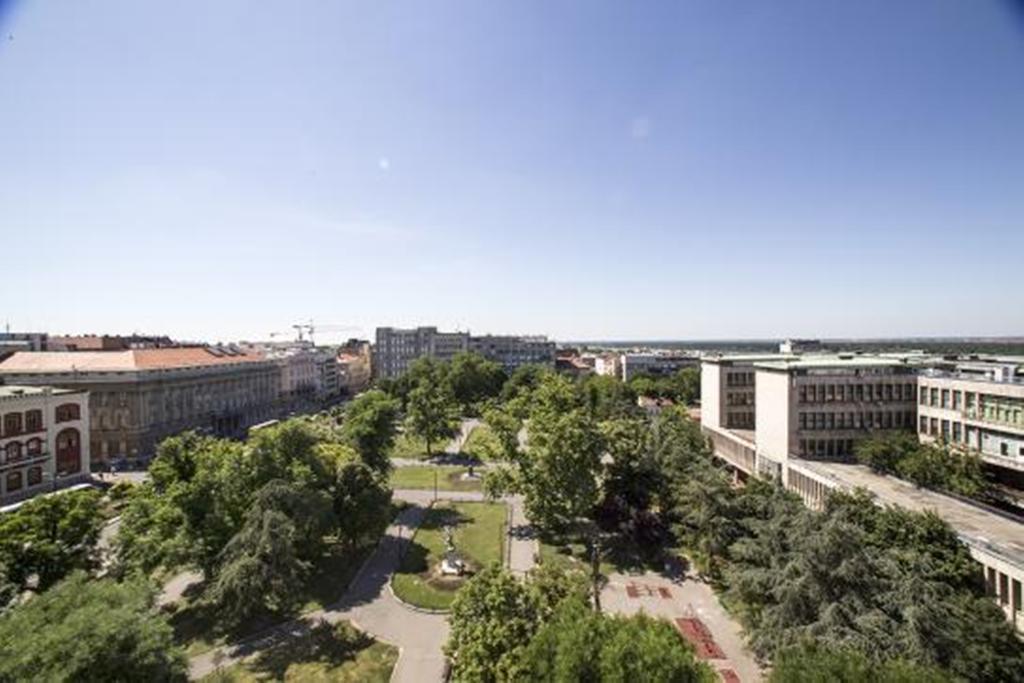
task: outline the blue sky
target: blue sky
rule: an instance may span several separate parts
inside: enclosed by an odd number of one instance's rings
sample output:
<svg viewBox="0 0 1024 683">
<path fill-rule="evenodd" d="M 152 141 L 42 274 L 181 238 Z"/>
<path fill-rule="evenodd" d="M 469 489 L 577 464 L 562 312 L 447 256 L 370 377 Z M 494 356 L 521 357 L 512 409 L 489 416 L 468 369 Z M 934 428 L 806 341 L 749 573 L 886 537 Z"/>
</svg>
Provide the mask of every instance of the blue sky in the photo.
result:
<svg viewBox="0 0 1024 683">
<path fill-rule="evenodd" d="M 560 339 L 1024 334 L 1024 11 L 1019 3 L 982 0 L 727 2 L 299 2 L 90 0 L 6 3 L 0 2 L 0 250 L 5 268 L 0 291 L 0 324 L 57 332 L 142 331 L 211 339 L 257 338 L 308 318 L 371 332 L 375 325 L 434 324 L 477 331 L 546 333 Z"/>
</svg>

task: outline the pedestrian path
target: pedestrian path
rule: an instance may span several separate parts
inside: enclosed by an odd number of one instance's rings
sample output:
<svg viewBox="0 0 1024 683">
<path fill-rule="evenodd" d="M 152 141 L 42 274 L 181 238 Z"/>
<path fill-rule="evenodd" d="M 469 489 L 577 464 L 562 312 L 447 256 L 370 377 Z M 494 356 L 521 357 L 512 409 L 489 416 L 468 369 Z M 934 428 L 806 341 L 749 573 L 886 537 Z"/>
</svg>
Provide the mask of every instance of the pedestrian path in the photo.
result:
<svg viewBox="0 0 1024 683">
<path fill-rule="evenodd" d="M 410 504 L 387 529 L 379 545 L 356 576 L 342 600 L 326 609 L 310 613 L 243 642 L 198 655 L 190 660 L 190 678 L 197 679 L 256 654 L 281 639 L 303 635 L 321 619 L 334 623 L 346 620 L 378 639 L 398 647 L 400 655 L 392 676 L 392 683 L 414 683 L 442 681 L 445 675 L 445 659 L 442 648 L 448 637 L 449 629 L 446 616 L 416 611 L 400 603 L 391 593 L 388 584 L 433 498 L 432 492 L 417 490 L 395 490 L 395 498 Z M 528 571 L 533 565 L 536 541 L 531 538 L 519 538 L 509 534 L 511 568 L 518 572 Z M 440 498 L 451 500 L 483 500 L 482 494 L 475 492 L 445 492 Z M 526 526 L 519 499 L 509 499 L 514 529 L 519 524 Z"/>
</svg>

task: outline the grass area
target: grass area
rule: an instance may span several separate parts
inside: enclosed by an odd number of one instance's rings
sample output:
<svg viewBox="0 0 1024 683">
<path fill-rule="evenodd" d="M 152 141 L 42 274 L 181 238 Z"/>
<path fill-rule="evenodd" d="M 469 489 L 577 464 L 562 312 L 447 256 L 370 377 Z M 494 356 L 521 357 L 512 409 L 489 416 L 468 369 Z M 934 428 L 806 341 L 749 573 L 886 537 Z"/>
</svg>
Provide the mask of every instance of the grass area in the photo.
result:
<svg viewBox="0 0 1024 683">
<path fill-rule="evenodd" d="M 245 683 L 259 681 L 287 681 L 297 683 L 331 681 L 342 683 L 388 683 L 398 657 L 398 648 L 377 641 L 344 622 L 333 626 L 325 622 L 321 622 L 306 635 L 282 641 L 252 659 L 217 671 L 201 679 L 209 683 Z"/>
<path fill-rule="evenodd" d="M 457 590 L 465 582 L 465 577 L 441 577 L 439 567 L 445 547 L 443 529 L 445 525 L 453 525 L 455 547 L 473 572 L 491 563 L 503 561 L 506 527 L 506 507 L 503 503 L 455 502 L 441 501 L 429 510 L 399 568 L 392 580 L 392 587 L 396 595 L 405 602 L 429 609 L 445 609 L 449 608 Z"/>
<path fill-rule="evenodd" d="M 174 630 L 176 641 L 184 647 L 188 656 L 194 656 L 231 642 L 246 638 L 294 615 L 266 615 L 262 618 L 250 620 L 236 628 L 225 628 L 217 609 L 203 602 L 201 594 L 193 593 L 169 608 L 169 620 Z M 368 544 L 349 553 L 340 543 L 332 542 L 313 568 L 303 589 L 301 612 L 307 612 L 326 607 L 338 601 L 344 594 L 355 575 L 376 545 Z"/>
<path fill-rule="evenodd" d="M 392 457 L 412 459 L 427 459 L 425 444 L 422 439 L 415 438 L 405 433 L 401 433 L 397 437 L 391 453 Z M 450 440 L 446 440 L 432 445 L 432 456 L 443 454 Z"/>
<path fill-rule="evenodd" d="M 492 454 L 500 453 L 500 445 L 496 436 L 488 425 L 483 423 L 476 426 L 470 433 L 461 451 L 469 456 L 474 456 L 483 461 L 492 460 Z"/>
<path fill-rule="evenodd" d="M 422 489 L 433 490 L 435 482 L 435 472 L 437 477 L 437 486 L 439 491 L 481 491 L 481 480 L 464 480 L 460 477 L 468 471 L 466 467 L 450 466 L 409 466 L 394 468 L 391 475 L 391 484 L 394 489 Z"/>
<path fill-rule="evenodd" d="M 566 569 L 575 569 L 590 572 L 591 560 L 584 540 L 574 535 L 560 538 L 540 538 L 540 562 L 553 564 Z M 649 560 L 640 555 L 637 549 L 614 538 L 605 541 L 600 566 L 600 573 L 606 576 L 612 573 L 628 573 L 650 569 L 660 571 L 664 566 L 663 562 Z"/>
</svg>

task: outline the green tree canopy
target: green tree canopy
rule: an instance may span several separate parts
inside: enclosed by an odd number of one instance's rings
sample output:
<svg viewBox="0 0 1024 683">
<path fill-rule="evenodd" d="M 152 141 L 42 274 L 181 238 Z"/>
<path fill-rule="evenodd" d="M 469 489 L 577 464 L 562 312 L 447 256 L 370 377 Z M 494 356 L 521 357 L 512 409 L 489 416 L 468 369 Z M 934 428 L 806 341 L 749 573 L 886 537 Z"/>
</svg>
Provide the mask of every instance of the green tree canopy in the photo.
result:
<svg viewBox="0 0 1024 683">
<path fill-rule="evenodd" d="M 770 683 L 860 683 L 868 681 L 876 681 L 884 683 L 951 683 L 957 679 L 938 668 L 918 665 L 904 660 L 878 660 L 856 650 L 830 650 L 810 645 L 783 650 L 775 659 L 769 679 Z"/>
<path fill-rule="evenodd" d="M 186 661 L 183 653 L 174 645 L 171 628 L 153 609 L 153 588 L 142 579 L 118 583 L 108 579 L 93 580 L 78 571 L 44 593 L 0 616 L 0 681 L 9 682 L 34 680 L 57 681 L 186 681 Z"/>
<path fill-rule="evenodd" d="M 464 415 L 478 414 L 478 405 L 487 399 L 498 397 L 508 377 L 500 364 L 486 359 L 480 354 L 472 352 L 462 352 L 453 357 L 449 365 L 448 378 L 455 400 L 459 404 Z"/>
<path fill-rule="evenodd" d="M 390 454 L 396 435 L 396 421 L 398 417 L 399 403 L 380 390 L 371 390 L 355 398 L 346 408 L 342 428 L 343 438 L 356 449 L 365 463 L 376 471 L 386 473 L 391 469 Z"/>
<path fill-rule="evenodd" d="M 411 364 L 408 374 L 414 383 L 408 399 L 406 426 L 409 431 L 424 442 L 427 456 L 432 455 L 434 445 L 449 440 L 458 432 L 459 420 L 457 405 L 448 380 L 446 366 L 430 357 L 422 357 Z"/>
</svg>

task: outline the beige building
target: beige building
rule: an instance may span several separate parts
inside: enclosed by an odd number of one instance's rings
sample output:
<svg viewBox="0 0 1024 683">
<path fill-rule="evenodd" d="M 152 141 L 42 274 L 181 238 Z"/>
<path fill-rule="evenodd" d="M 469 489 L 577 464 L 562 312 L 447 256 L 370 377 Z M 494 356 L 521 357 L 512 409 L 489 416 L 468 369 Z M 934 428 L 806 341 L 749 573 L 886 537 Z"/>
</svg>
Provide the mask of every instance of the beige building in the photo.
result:
<svg viewBox="0 0 1024 683">
<path fill-rule="evenodd" d="M 0 505 L 5 505 L 89 479 L 89 417 L 87 392 L 46 387 L 0 385 Z"/>
<path fill-rule="evenodd" d="M 1024 472 L 1024 374 L 1021 370 L 1024 359 L 958 361 L 951 366 L 923 371 L 918 380 L 918 414 L 917 431 L 922 442 L 940 441 L 976 452 L 988 464 Z"/>
<path fill-rule="evenodd" d="M 524 364 L 541 364 L 551 367 L 555 365 L 555 343 L 542 336 L 492 335 L 471 336 L 468 332 L 439 332 L 436 327 L 423 327 L 408 329 L 382 327 L 376 329 L 376 343 L 373 350 L 373 371 L 377 377 L 394 378 L 404 373 L 412 362 L 423 356 L 449 361 L 460 352 L 473 351 L 504 366 L 509 372 Z"/>
<path fill-rule="evenodd" d="M 731 356 L 711 355 L 701 358 L 701 406 L 703 423 L 716 428 L 735 430 L 748 430 L 752 439 L 756 421 L 755 410 L 755 364 L 760 362 L 791 359 L 796 356 L 773 354 L 729 355 Z"/>
<path fill-rule="evenodd" d="M 337 361 L 339 373 L 339 380 L 341 391 L 351 396 L 364 390 L 371 384 L 371 357 L 370 344 L 366 342 L 348 343 L 338 351 Z"/>
<path fill-rule="evenodd" d="M 0 377 L 5 383 L 38 386 L 48 385 L 89 392 L 89 416 L 91 427 L 89 450 L 94 464 L 122 458 L 145 460 L 153 455 L 159 440 L 190 428 L 221 436 L 244 436 L 246 427 L 276 416 L 281 383 L 281 371 L 276 363 L 260 354 L 245 352 L 233 347 L 187 347 L 175 348 L 87 352 L 19 352 L 0 364 Z"/>
<path fill-rule="evenodd" d="M 671 375 L 686 367 L 697 367 L 701 360 L 694 356 L 676 353 L 651 353 L 624 353 L 620 355 L 618 366 L 621 373 L 620 377 L 624 382 L 628 382 L 634 378 L 641 375 L 662 376 Z"/>
</svg>

